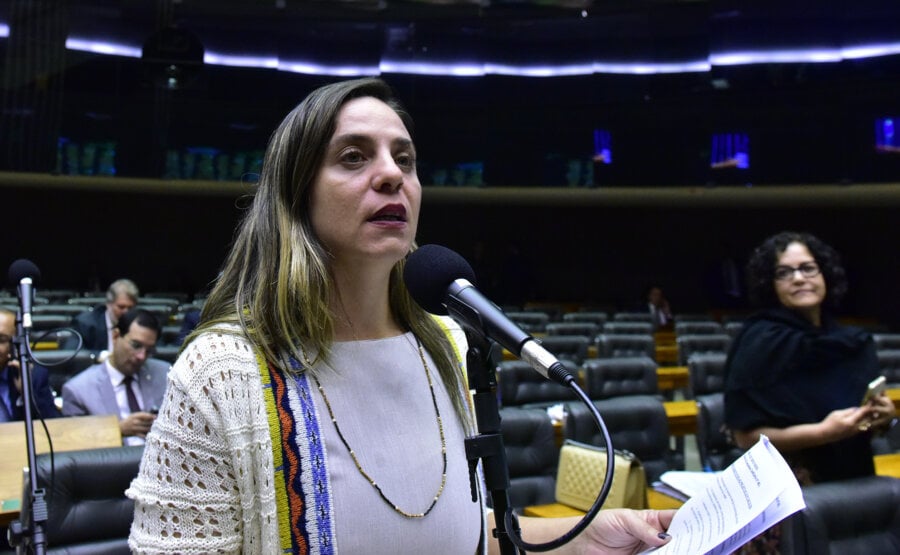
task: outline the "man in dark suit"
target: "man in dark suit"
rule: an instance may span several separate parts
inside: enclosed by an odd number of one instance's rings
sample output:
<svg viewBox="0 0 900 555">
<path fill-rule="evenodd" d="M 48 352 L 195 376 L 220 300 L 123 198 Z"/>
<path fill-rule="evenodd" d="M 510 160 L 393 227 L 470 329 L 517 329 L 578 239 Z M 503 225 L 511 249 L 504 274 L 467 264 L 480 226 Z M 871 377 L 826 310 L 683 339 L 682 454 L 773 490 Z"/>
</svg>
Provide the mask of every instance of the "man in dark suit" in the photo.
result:
<svg viewBox="0 0 900 555">
<path fill-rule="evenodd" d="M 24 408 L 22 400 L 22 382 L 19 361 L 12 354 L 12 339 L 16 331 L 15 320 L 15 314 L 6 310 L 0 310 L 0 422 L 24 420 Z M 31 371 L 33 400 L 37 410 L 32 412 L 33 417 L 53 418 L 61 416 L 54 403 L 53 393 L 49 385 L 49 373 L 47 369 L 41 366 L 33 365 Z"/>
<path fill-rule="evenodd" d="M 115 414 L 119 417 L 120 429 L 126 445 L 141 445 L 155 418 L 165 392 L 167 376 L 170 366 L 167 362 L 151 358 L 161 331 L 161 327 L 156 317 L 146 310 L 134 309 L 121 316 L 113 330 L 113 348 L 109 356 L 104 362 L 89 367 L 66 382 L 63 387 L 63 414 L 67 416 Z"/>
<path fill-rule="evenodd" d="M 120 279 L 113 282 L 109 287 L 106 293 L 106 303 L 77 315 L 73 319 L 71 325 L 83 338 L 82 348 L 95 354 L 104 351 L 111 352 L 113 340 L 112 331 L 118 319 L 126 312 L 134 308 L 138 301 L 139 291 L 135 283 L 127 279 Z M 64 348 L 75 348 L 77 344 L 77 337 L 73 336 L 64 344 Z"/>
</svg>

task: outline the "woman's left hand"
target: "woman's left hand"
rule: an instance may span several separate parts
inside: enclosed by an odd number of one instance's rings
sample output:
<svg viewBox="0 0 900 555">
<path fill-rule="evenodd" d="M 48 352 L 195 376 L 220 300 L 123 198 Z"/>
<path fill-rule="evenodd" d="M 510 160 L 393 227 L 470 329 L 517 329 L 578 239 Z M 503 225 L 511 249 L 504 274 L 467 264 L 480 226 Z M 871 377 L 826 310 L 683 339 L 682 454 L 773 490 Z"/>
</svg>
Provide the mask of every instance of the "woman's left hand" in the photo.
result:
<svg viewBox="0 0 900 555">
<path fill-rule="evenodd" d="M 870 401 L 866 406 L 870 411 L 868 416 L 865 422 L 869 427 L 874 428 L 887 427 L 895 417 L 896 413 L 895 406 L 889 397 L 885 394 L 881 394 Z"/>
</svg>

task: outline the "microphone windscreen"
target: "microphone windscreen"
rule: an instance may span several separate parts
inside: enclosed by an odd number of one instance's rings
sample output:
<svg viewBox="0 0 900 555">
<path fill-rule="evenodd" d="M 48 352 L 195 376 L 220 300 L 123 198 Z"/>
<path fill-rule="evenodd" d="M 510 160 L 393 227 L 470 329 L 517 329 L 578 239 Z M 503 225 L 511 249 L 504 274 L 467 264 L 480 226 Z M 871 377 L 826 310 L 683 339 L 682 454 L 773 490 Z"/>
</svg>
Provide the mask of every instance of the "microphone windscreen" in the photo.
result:
<svg viewBox="0 0 900 555">
<path fill-rule="evenodd" d="M 446 294 L 451 283 L 458 279 L 465 279 L 474 285 L 476 281 L 474 271 L 466 260 L 462 256 L 450 249 L 439 245 L 431 244 L 421 246 L 408 257 L 404 271 L 404 281 L 413 299 L 425 310 L 433 314 L 447 315 L 447 311 L 443 303 Z"/>
<path fill-rule="evenodd" d="M 10 266 L 8 272 L 8 278 L 12 286 L 13 285 L 18 285 L 23 278 L 30 277 L 34 283 L 40 278 L 40 271 L 36 265 L 31 261 L 26 259 L 16 259 Z"/>
</svg>

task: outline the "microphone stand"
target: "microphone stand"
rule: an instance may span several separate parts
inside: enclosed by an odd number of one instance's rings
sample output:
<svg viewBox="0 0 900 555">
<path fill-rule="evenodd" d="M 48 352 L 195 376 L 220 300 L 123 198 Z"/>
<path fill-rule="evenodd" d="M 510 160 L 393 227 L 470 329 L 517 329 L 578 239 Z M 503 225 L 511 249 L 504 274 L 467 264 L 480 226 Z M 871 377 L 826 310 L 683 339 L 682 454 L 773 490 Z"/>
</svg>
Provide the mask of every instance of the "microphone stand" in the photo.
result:
<svg viewBox="0 0 900 555">
<path fill-rule="evenodd" d="M 27 488 L 23 488 L 22 510 L 19 520 L 10 523 L 9 531 L 10 543 L 17 548 L 17 553 L 22 553 L 22 549 L 32 548 L 31 552 L 40 555 L 45 553 L 46 541 L 44 525 L 48 517 L 48 512 L 43 489 L 37 487 L 36 468 L 36 453 L 33 429 L 32 402 L 32 385 L 31 370 L 28 364 L 29 354 L 29 329 L 23 326 L 21 310 L 18 310 L 16 322 L 16 335 L 12 341 L 19 355 L 27 455 L 28 459 L 28 479 Z"/>
<path fill-rule="evenodd" d="M 482 459 L 485 485 L 490 492 L 495 516 L 495 527 L 493 534 L 498 540 L 501 554 L 507 555 L 519 553 L 506 528 L 506 513 L 511 510 L 508 492 L 510 482 L 506 455 L 501 434 L 496 374 L 490 359 L 490 343 L 480 332 L 464 327 L 469 347 L 467 354 L 467 371 L 470 389 L 474 390 L 474 406 L 479 435 L 466 438 L 464 442 L 467 459 L 469 463 L 473 500 L 477 502 L 477 475 L 476 470 L 478 458 Z M 513 514 L 512 523 L 515 535 L 519 537 L 518 521 Z"/>
</svg>

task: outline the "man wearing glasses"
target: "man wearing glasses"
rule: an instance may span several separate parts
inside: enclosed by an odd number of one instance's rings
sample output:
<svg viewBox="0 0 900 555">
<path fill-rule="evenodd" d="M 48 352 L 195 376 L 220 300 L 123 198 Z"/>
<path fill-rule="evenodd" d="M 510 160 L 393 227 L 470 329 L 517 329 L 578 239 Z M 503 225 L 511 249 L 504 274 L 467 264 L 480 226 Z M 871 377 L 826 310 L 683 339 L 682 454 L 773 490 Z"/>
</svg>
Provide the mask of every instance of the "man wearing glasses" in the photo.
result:
<svg viewBox="0 0 900 555">
<path fill-rule="evenodd" d="M 13 351 L 12 338 L 16 331 L 16 314 L 7 310 L 0 310 L 0 422 L 19 421 L 24 419 L 24 410 L 22 392 L 22 382 L 19 361 Z M 52 418 L 61 416 L 54 403 L 53 393 L 49 385 L 48 370 L 42 366 L 32 365 L 31 369 L 32 385 L 32 399 L 37 410 L 31 412 L 34 418 Z"/>
<path fill-rule="evenodd" d="M 156 316 L 143 309 L 134 309 L 121 316 L 113 329 L 113 347 L 109 357 L 102 363 L 91 366 L 69 380 L 63 387 L 63 414 L 67 416 L 117 414 L 120 419 L 120 429 L 126 445 L 141 445 L 154 420 L 165 391 L 167 374 L 170 366 L 167 362 L 152 358 L 161 328 Z"/>
</svg>

